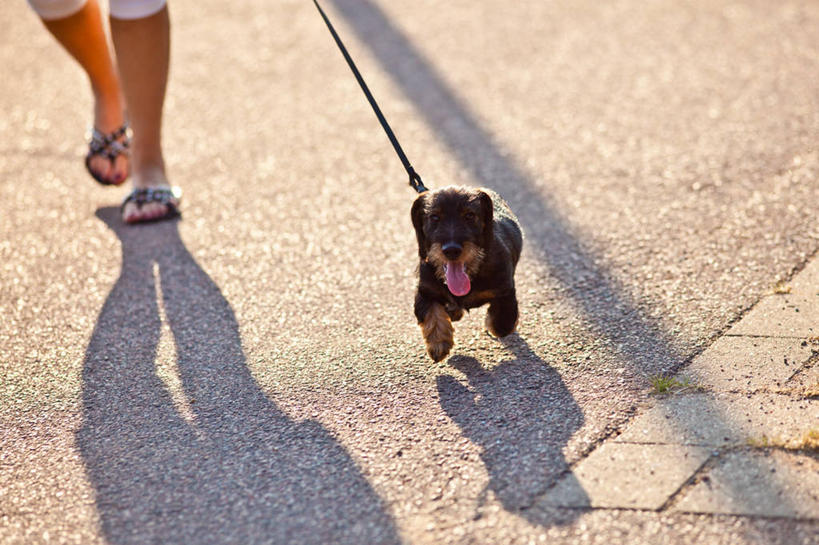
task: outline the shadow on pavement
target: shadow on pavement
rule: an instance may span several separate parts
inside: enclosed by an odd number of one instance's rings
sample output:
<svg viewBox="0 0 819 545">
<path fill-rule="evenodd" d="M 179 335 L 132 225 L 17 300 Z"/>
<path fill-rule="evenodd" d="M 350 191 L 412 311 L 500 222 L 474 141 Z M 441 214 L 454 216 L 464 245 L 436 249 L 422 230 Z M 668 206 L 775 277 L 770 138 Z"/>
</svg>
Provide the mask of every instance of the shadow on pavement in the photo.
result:
<svg viewBox="0 0 819 545">
<path fill-rule="evenodd" d="M 481 457 L 489 475 L 489 487 L 506 510 L 519 514 L 532 523 L 543 526 L 569 522 L 545 516 L 544 511 L 530 508 L 568 467 L 562 451 L 571 436 L 585 422 L 582 412 L 572 397 L 559 374 L 533 353 L 525 341 L 515 334 L 503 340 L 516 356 L 491 369 L 486 369 L 474 357 L 454 356 L 448 360 L 451 365 L 466 375 L 469 386 L 465 386 L 449 375 L 438 376 L 438 390 L 441 406 L 469 440 L 482 447 Z M 568 509 L 564 516 L 573 518 L 581 512 Z"/>
<path fill-rule="evenodd" d="M 467 172 L 480 184 L 496 190 L 509 202 L 522 224 L 526 237 L 524 252 L 531 253 L 545 265 L 586 318 L 593 333 L 609 340 L 631 364 L 634 370 L 658 372 L 657 362 L 661 362 L 665 371 L 682 361 L 657 323 L 638 309 L 627 293 L 580 243 L 567 221 L 537 189 L 531 177 L 518 166 L 480 123 L 479 119 L 448 85 L 435 68 L 372 0 L 333 0 L 333 5 L 381 65 L 384 71 L 415 106 L 418 113 Z"/>
<path fill-rule="evenodd" d="M 525 250 L 545 265 L 586 320 L 592 333 L 607 340 L 637 375 L 654 373 L 677 366 L 683 360 L 659 327 L 632 302 L 626 292 L 582 245 L 564 218 L 537 190 L 534 181 L 505 154 L 501 147 L 424 56 L 371 0 L 333 0 L 334 6 L 358 36 L 452 154 L 479 184 L 495 189 L 506 198 L 521 221 L 526 235 Z M 544 492 L 567 466 L 561 449 L 583 422 L 582 413 L 558 375 L 528 348 L 518 336 L 509 346 L 517 349 L 518 359 L 487 373 L 473 360 L 453 357 L 450 361 L 466 373 L 477 394 L 485 396 L 476 404 L 471 393 L 444 376 L 438 381 L 442 405 L 470 439 L 485 447 L 484 460 L 490 476 L 490 485 L 506 509 L 526 516 L 525 507 Z M 519 412 L 502 425 L 492 423 L 494 411 L 509 415 L 506 403 L 509 399 L 532 404 L 521 423 Z M 539 448 L 537 434 L 543 434 L 550 461 L 541 460 L 542 467 L 525 458 Z M 561 521 L 530 514 L 540 525 L 552 525 Z M 494 443 L 499 437 L 508 442 L 506 447 Z M 526 390 L 541 381 L 545 387 Z M 460 410 L 457 403 L 465 403 L 468 409 Z M 520 372 L 525 368 L 531 375 Z"/>
<path fill-rule="evenodd" d="M 527 238 L 525 252 L 530 252 L 561 285 L 561 294 L 571 300 L 584 317 L 592 334 L 606 340 L 609 348 L 627 362 L 631 372 L 636 375 L 667 373 L 676 370 L 686 359 L 657 321 L 641 310 L 630 295 L 628 287 L 620 284 L 592 253 L 584 249 L 569 222 L 539 190 L 533 178 L 516 164 L 481 124 L 479 118 L 446 82 L 434 66 L 372 0 L 333 0 L 334 7 L 400 90 L 415 107 L 417 112 L 459 163 L 477 183 L 497 190 L 508 201 L 521 221 Z M 453 363 L 467 373 L 471 383 L 478 379 L 476 392 L 490 388 L 488 401 L 470 402 L 471 394 L 445 377 L 438 383 L 444 407 L 470 438 L 488 449 L 484 459 L 492 479 L 491 485 L 507 509 L 514 508 L 542 486 L 522 485 L 520 462 L 507 451 L 490 443 L 504 432 L 489 425 L 493 409 L 504 411 L 502 398 L 519 396 L 518 384 L 506 383 L 515 368 L 506 363 L 485 377 L 476 361 L 452 358 Z M 533 400 L 544 419 L 555 411 L 564 411 L 560 404 L 568 403 L 576 408 L 575 402 L 554 372 L 553 386 L 564 394 L 559 399 Z M 571 420 L 572 410 L 558 441 L 551 447 L 564 442 L 583 420 Z M 458 411 L 454 397 L 471 404 L 467 412 Z M 530 440 L 521 431 L 508 439 L 525 443 Z M 560 467 L 549 468 L 552 477 L 566 465 L 564 461 L 556 460 Z M 783 489 L 773 483 L 765 484 L 784 498 Z M 477 414 L 476 409 L 484 416 L 483 424 Z"/>
<path fill-rule="evenodd" d="M 263 394 L 246 366 L 235 315 L 218 288 L 184 247 L 175 222 L 133 227 L 122 225 L 117 208 L 102 208 L 96 213 L 121 239 L 123 255 L 122 270 L 103 307 L 88 347 L 83 372 L 83 424 L 77 435 L 77 443 L 95 494 L 104 537 L 111 543 L 308 543 L 391 544 L 400 542 L 393 523 L 381 501 L 343 447 L 321 425 L 313 421 L 293 421 Z M 163 329 L 163 311 L 175 345 L 179 388 L 168 388 L 157 372 L 157 351 Z"/>
</svg>

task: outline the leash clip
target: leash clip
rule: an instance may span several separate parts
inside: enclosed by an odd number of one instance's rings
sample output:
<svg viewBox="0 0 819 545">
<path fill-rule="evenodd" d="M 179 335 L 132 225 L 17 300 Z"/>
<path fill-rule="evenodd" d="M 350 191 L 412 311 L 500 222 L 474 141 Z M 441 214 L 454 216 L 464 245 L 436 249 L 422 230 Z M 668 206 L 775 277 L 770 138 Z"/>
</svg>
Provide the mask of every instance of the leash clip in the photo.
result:
<svg viewBox="0 0 819 545">
<path fill-rule="evenodd" d="M 424 185 L 420 175 L 419 176 L 411 166 L 407 168 L 409 175 L 409 184 L 416 192 L 420 194 L 425 192 L 429 190 L 424 186 Z"/>
</svg>

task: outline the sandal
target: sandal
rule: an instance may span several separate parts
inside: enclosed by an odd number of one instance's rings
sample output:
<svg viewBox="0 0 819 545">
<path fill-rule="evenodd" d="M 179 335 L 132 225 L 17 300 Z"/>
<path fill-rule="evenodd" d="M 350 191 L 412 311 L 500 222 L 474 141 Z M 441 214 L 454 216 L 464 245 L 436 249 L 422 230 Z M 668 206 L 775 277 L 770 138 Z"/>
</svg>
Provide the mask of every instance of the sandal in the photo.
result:
<svg viewBox="0 0 819 545">
<path fill-rule="evenodd" d="M 93 171 L 90 166 L 91 158 L 98 156 L 103 156 L 113 163 L 118 156 L 123 155 L 128 156 L 130 152 L 129 148 L 131 139 L 128 122 L 110 133 L 104 133 L 93 127 L 89 146 L 89 150 L 85 160 L 85 166 L 91 176 L 100 184 L 104 186 L 115 185 L 119 185 L 127 179 L 127 172 L 119 183 L 115 183 L 101 176 Z"/>
<path fill-rule="evenodd" d="M 165 205 L 167 210 L 165 214 L 148 219 L 137 219 L 127 223 L 144 223 L 158 221 L 171 218 L 180 217 L 179 204 L 182 194 L 181 188 L 175 186 L 171 187 L 138 188 L 133 190 L 124 200 L 121 206 L 121 213 L 124 213 L 125 205 L 129 202 L 135 202 L 139 210 L 145 203 L 156 202 Z"/>
</svg>

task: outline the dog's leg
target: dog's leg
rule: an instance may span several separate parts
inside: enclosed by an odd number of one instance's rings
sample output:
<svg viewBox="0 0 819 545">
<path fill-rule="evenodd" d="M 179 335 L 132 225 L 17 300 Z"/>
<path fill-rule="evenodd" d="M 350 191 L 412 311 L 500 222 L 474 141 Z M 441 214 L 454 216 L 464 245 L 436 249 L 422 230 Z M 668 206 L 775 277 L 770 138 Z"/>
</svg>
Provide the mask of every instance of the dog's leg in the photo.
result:
<svg viewBox="0 0 819 545">
<path fill-rule="evenodd" d="M 425 340 L 428 354 L 436 362 L 443 360 L 449 353 L 454 343 L 453 336 L 453 327 L 448 314 L 443 305 L 435 302 L 416 301 L 416 315 L 418 315 L 423 336 Z"/>
<path fill-rule="evenodd" d="M 491 301 L 488 310 L 485 323 L 487 330 L 495 337 L 504 337 L 512 333 L 515 329 L 518 319 L 518 304 L 514 293 L 507 296 L 497 298 Z"/>
</svg>

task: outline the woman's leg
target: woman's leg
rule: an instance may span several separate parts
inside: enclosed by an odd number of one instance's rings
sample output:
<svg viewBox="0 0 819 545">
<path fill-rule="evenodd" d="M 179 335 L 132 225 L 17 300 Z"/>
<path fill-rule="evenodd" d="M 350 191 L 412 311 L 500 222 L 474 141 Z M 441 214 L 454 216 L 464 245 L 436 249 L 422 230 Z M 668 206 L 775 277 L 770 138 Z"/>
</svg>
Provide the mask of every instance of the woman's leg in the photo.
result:
<svg viewBox="0 0 819 545">
<path fill-rule="evenodd" d="M 124 111 L 122 93 L 104 29 L 97 0 L 88 0 L 84 3 L 75 0 L 64 4 L 72 13 L 66 14 L 56 8 L 54 3 L 35 1 L 30 2 L 36 11 L 41 14 L 45 26 L 57 40 L 80 65 L 88 75 L 95 101 L 94 108 L 94 125 L 100 132 L 109 133 L 120 127 L 124 122 Z M 125 180 L 128 173 L 128 157 L 122 154 L 112 162 L 106 157 L 97 155 L 91 158 L 89 168 L 103 178 L 117 184 Z M 58 18 L 49 18 L 54 14 Z"/>
<path fill-rule="evenodd" d="M 159 11 L 144 17 L 133 19 L 117 18 L 112 4 L 111 29 L 123 90 L 133 131 L 132 154 L 132 179 L 135 188 L 168 187 L 161 144 L 162 114 L 169 67 L 170 24 L 167 6 L 163 5 Z M 124 206 L 123 219 L 128 223 L 148 220 L 165 215 L 168 211 L 165 204 L 154 202 L 145 203 L 140 207 L 133 201 Z"/>
</svg>

